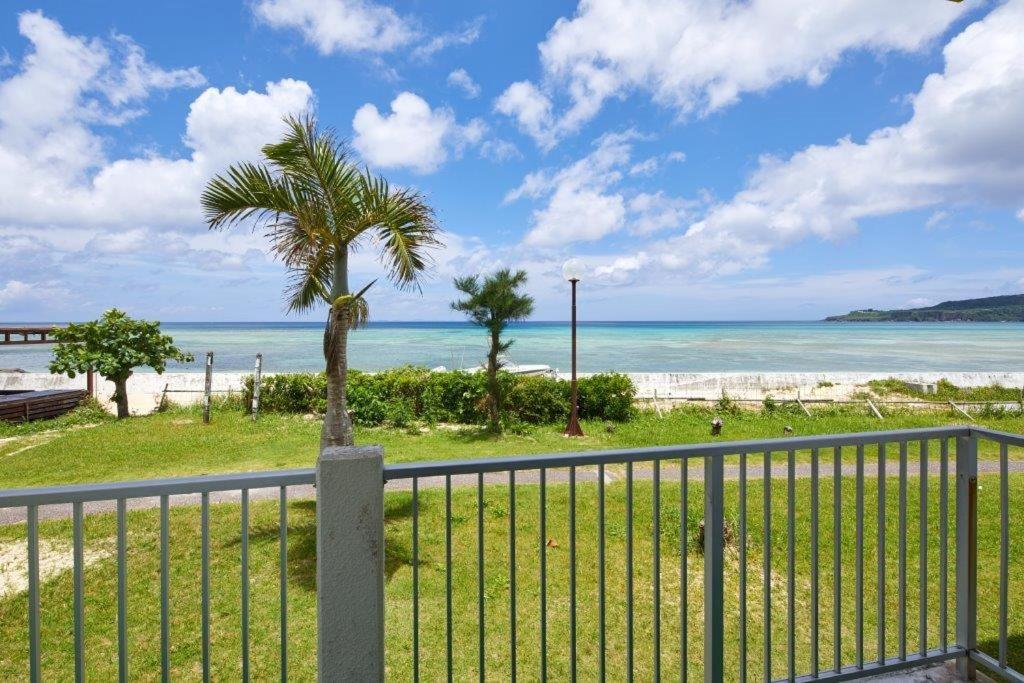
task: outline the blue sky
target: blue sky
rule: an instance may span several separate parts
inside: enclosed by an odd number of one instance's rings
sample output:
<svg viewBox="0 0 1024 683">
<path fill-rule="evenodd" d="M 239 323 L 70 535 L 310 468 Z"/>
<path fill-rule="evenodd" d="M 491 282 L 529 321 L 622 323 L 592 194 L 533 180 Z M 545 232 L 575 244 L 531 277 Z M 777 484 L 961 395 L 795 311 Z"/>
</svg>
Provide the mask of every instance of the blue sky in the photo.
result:
<svg viewBox="0 0 1024 683">
<path fill-rule="evenodd" d="M 539 319 L 564 319 L 567 291 L 558 273 L 566 258 L 580 258 L 588 270 L 581 288 L 581 316 L 587 319 L 811 319 L 861 306 L 893 307 L 1024 291 L 1024 135 L 1024 1 L 894 3 L 884 0 L 651 1 L 377 3 L 370 0 L 257 0 L 234 3 L 4 3 L 0 24 L 0 320 L 85 320 L 112 306 L 161 320 L 286 320 L 281 292 L 286 276 L 259 238 L 243 230 L 211 235 L 202 223 L 197 196 L 206 180 L 230 162 L 252 157 L 280 132 L 281 115 L 308 109 L 351 141 L 358 157 L 397 184 L 418 187 L 436 208 L 446 244 L 422 293 L 401 293 L 381 283 L 370 292 L 372 317 L 381 320 L 451 319 L 452 276 L 507 266 L 527 268 Z M 354 283 L 380 274 L 368 248 L 356 260 Z"/>
</svg>

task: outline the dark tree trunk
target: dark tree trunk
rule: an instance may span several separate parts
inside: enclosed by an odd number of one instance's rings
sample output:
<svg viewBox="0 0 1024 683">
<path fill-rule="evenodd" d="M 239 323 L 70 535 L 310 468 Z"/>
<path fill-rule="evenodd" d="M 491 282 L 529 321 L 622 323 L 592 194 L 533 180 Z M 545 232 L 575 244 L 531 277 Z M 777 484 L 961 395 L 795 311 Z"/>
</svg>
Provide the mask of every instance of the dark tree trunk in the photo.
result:
<svg viewBox="0 0 1024 683">
<path fill-rule="evenodd" d="M 489 428 L 495 432 L 500 431 L 500 412 L 501 404 L 500 387 L 498 379 L 498 357 L 500 342 L 500 337 L 492 332 L 490 349 L 488 354 L 487 373 L 487 380 L 488 402 L 487 400 Z"/>
<path fill-rule="evenodd" d="M 128 397 L 126 387 L 128 377 L 112 378 L 115 387 L 115 391 L 112 398 L 116 405 L 117 411 L 117 416 L 119 419 L 126 418 L 130 416 L 128 405 Z"/>
<path fill-rule="evenodd" d="M 327 400 L 321 439 L 321 448 L 329 446 L 350 446 L 354 444 L 353 429 L 347 406 L 347 339 L 349 327 L 347 310 L 331 311 L 325 334 L 325 358 L 327 365 Z"/>
<path fill-rule="evenodd" d="M 321 448 L 332 446 L 354 446 L 354 438 L 352 424 L 347 405 L 347 339 L 350 326 L 350 309 L 344 306 L 337 310 L 332 306 L 329 311 L 324 336 L 324 352 L 326 364 L 327 384 L 327 400 L 321 438 Z M 348 293 L 347 280 L 347 256 L 340 256 L 335 263 L 335 279 L 331 300 Z"/>
</svg>

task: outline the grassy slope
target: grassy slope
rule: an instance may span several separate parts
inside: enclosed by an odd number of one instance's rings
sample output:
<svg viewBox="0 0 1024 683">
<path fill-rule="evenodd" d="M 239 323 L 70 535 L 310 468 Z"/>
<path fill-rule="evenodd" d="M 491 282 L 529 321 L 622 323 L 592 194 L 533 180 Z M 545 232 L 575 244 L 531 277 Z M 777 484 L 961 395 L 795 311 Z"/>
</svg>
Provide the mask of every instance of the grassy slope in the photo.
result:
<svg viewBox="0 0 1024 683">
<path fill-rule="evenodd" d="M 255 422 L 233 410 L 216 411 L 211 425 L 203 425 L 198 410 L 181 409 L 149 416 L 102 423 L 92 427 L 31 434 L 0 443 L 0 488 L 15 487 L 314 466 L 320 423 L 300 416 L 266 414 Z M 560 426 L 536 427 L 521 435 L 509 434 L 496 438 L 473 429 L 454 430 L 436 428 L 424 434 L 381 428 L 357 429 L 357 442 L 383 444 L 388 462 L 395 462 L 691 443 L 709 441 L 710 409 L 692 407 L 674 411 L 661 418 L 649 412 L 608 432 L 602 423 L 585 423 L 586 438 L 571 440 L 563 439 Z M 784 412 L 768 415 L 752 412 L 725 415 L 724 439 L 781 437 L 785 425 L 792 426 L 795 434 L 836 433 L 963 423 L 964 418 L 947 412 L 893 412 L 882 422 L 860 409 L 819 409 L 809 418 L 800 413 Z M 1024 433 L 1024 417 L 1010 414 L 978 419 L 986 426 Z M 981 457 L 995 458 L 995 449 L 985 445 Z"/>
<path fill-rule="evenodd" d="M 133 678 L 154 679 L 159 669 L 158 519 L 156 510 L 134 511 L 129 516 L 129 613 L 130 665 Z M 213 679 L 239 678 L 239 507 L 218 504 L 211 513 Z M 171 510 L 172 679 L 199 679 L 198 509 L 178 508 Z M 251 642 L 254 678 L 267 680 L 278 676 L 277 504 L 260 502 L 253 505 L 251 528 Z M 289 504 L 289 667 L 294 680 L 313 679 L 315 663 L 314 509 L 309 501 Z M 442 491 L 428 490 L 421 493 L 420 542 L 421 612 L 421 674 L 425 680 L 439 680 L 444 675 L 445 581 Z M 410 680 L 411 644 L 411 587 L 410 494 L 394 493 L 387 497 L 387 644 L 389 679 Z M 453 596 L 455 612 L 455 681 L 476 678 L 476 509 L 473 489 L 456 489 L 453 495 Z M 504 486 L 486 489 L 484 514 L 486 558 L 486 665 L 490 677 L 508 676 L 508 497 Z M 521 677 L 534 678 L 539 666 L 539 566 L 538 488 L 522 485 L 517 496 L 518 667 Z M 548 668 L 553 679 L 568 677 L 568 574 L 567 485 L 549 486 L 547 534 L 559 544 L 546 549 L 548 578 Z M 90 679 L 111 680 L 116 674 L 116 565 L 112 556 L 86 569 L 86 666 Z M 597 662 L 596 485 L 578 485 L 579 673 L 583 680 L 595 679 Z M 623 679 L 625 661 L 625 485 L 619 481 L 607 487 L 608 668 L 611 679 Z M 675 678 L 679 660 L 679 486 L 666 479 L 661 496 L 662 675 Z M 635 668 L 640 680 L 650 679 L 652 654 L 652 502 L 649 482 L 637 482 L 635 500 Z M 998 486 L 994 477 L 981 478 L 979 541 L 979 635 L 985 650 L 995 655 L 998 536 Z M 42 586 L 43 679 L 69 680 L 72 670 L 71 574 L 67 571 Z M 784 676 L 786 643 L 786 489 L 783 480 L 773 483 L 772 550 L 772 671 L 775 678 Z M 752 678 L 761 679 L 762 605 L 762 490 L 752 481 L 749 492 L 748 666 Z M 809 481 L 796 484 L 796 663 L 801 672 L 809 668 Z M 702 651 L 702 563 L 694 538 L 702 497 L 700 484 L 691 483 L 687 518 L 690 676 L 699 680 Z M 0 600 L 0 680 L 23 679 L 26 669 L 25 594 Z M 846 663 L 854 658 L 854 481 L 843 480 L 842 649 Z M 831 481 L 823 478 L 821 494 L 821 543 L 820 660 L 828 667 L 833 647 Z M 876 490 L 871 479 L 865 483 L 865 658 L 876 657 Z M 887 656 L 897 653 L 897 485 L 892 478 L 887 489 L 886 604 Z M 918 485 L 911 478 L 908 494 L 907 636 L 909 652 L 918 645 Z M 939 644 L 937 480 L 931 479 L 927 577 L 929 646 Z M 726 605 L 727 677 L 734 680 L 738 666 L 737 549 L 735 540 L 727 547 Z M 1010 633 L 1024 632 L 1021 590 L 1024 586 L 1024 555 L 1011 549 Z M 90 543 L 110 543 L 116 529 L 111 514 L 87 518 L 85 535 Z M 71 525 L 62 521 L 41 524 L 42 537 L 69 543 Z M 727 519 L 735 526 L 738 513 L 737 484 L 726 482 Z M 1024 495 L 1024 477 L 1011 478 L 1011 500 L 1017 504 Z M 0 540 L 22 539 L 25 527 L 0 528 Z M 1012 504 L 1010 529 L 1019 528 L 1024 508 Z M 1015 646 L 1011 662 L 1020 668 L 1022 652 Z M 950 578 L 948 604 L 953 615 L 953 582 Z"/>
</svg>

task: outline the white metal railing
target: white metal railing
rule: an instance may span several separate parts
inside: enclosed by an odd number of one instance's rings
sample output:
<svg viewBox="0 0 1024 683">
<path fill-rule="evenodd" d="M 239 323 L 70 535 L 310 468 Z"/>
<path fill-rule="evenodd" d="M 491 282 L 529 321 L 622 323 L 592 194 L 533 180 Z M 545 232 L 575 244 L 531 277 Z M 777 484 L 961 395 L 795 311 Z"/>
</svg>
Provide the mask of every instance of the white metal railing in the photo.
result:
<svg viewBox="0 0 1024 683">
<path fill-rule="evenodd" d="M 38 525 L 42 506 L 72 506 L 73 593 L 73 645 L 75 681 L 85 680 L 85 613 L 83 520 L 86 505 L 108 502 L 116 503 L 117 621 L 118 677 L 121 682 L 129 680 L 128 599 L 127 539 L 129 502 L 156 497 L 159 506 L 160 620 L 160 679 L 170 680 L 171 664 L 170 626 L 171 622 L 170 586 L 169 513 L 172 496 L 196 494 L 200 496 L 201 520 L 199 535 L 201 547 L 200 591 L 201 597 L 201 672 L 204 680 L 210 680 L 210 580 L 209 527 L 210 493 L 240 491 L 241 519 L 240 531 L 240 584 L 239 624 L 243 678 L 249 679 L 249 494 L 251 490 L 273 488 L 279 489 L 280 625 L 280 652 L 282 681 L 287 679 L 287 493 L 288 487 L 314 483 L 315 469 L 265 472 L 10 490 L 0 491 L 0 508 L 24 508 L 25 514 L 27 548 L 28 680 L 42 681 L 40 623 L 40 555 Z"/>
<path fill-rule="evenodd" d="M 607 676 L 609 652 L 623 653 L 627 674 L 640 666 L 636 652 L 652 657 L 643 667 L 656 680 L 671 671 L 683 680 L 695 666 L 706 680 L 851 680 L 955 658 L 960 675 L 972 676 L 975 663 L 1012 681 L 1024 680 L 1010 665 L 1008 608 L 1010 579 L 1010 449 L 1024 447 L 1024 436 L 965 426 L 461 461 L 384 465 L 380 447 L 325 449 L 315 469 L 0 491 L 0 508 L 24 508 L 28 557 L 28 641 L 26 669 L 31 681 L 41 680 L 39 524 L 41 506 L 71 505 L 73 538 L 73 647 L 76 680 L 85 679 L 83 518 L 98 500 L 116 503 L 118 668 L 120 680 L 128 680 L 126 512 L 132 499 L 156 498 L 160 513 L 160 678 L 170 678 L 169 497 L 197 493 L 201 512 L 201 668 L 204 680 L 210 679 L 209 494 L 241 492 L 239 637 L 242 678 L 249 679 L 249 491 L 279 489 L 280 651 L 282 681 L 287 677 L 287 488 L 316 483 L 318 667 L 321 680 L 380 680 L 385 674 L 384 489 L 401 488 L 411 492 L 411 630 L 387 634 L 389 643 L 408 638 L 412 679 L 424 677 L 420 605 L 429 600 L 444 601 L 444 673 L 451 681 L 500 675 L 546 680 L 550 654 L 568 657 L 571 680 L 590 670 Z M 982 609 L 998 612 L 994 652 L 983 652 L 978 645 L 978 443 L 997 445 L 998 460 L 984 461 L 982 469 L 999 480 L 998 598 Z M 666 663 L 665 651 L 687 652 L 692 626 L 688 617 L 688 506 L 693 477 L 703 480 L 703 658 Z M 551 486 L 568 487 L 568 624 L 550 625 L 549 568 L 545 546 Z M 444 595 L 428 593 L 420 578 L 421 497 L 429 486 L 444 491 Z M 502 573 L 505 597 L 487 596 L 485 554 L 495 541 L 484 532 L 484 494 L 507 495 L 507 530 L 498 540 L 510 561 Z M 664 586 L 665 571 L 650 571 L 651 586 L 637 589 L 636 482 L 650 498 L 650 566 L 661 568 L 677 554 L 679 586 Z M 475 487 L 476 544 L 474 557 L 453 551 L 453 488 Z M 624 495 L 624 545 L 625 586 L 608 586 L 608 495 Z M 799 549 L 809 560 L 808 609 L 797 609 L 798 481 L 803 477 L 810 491 L 809 547 Z M 577 621 L 583 580 L 593 580 L 599 611 L 596 661 L 584 661 Z M 462 561 L 477 583 L 476 610 L 455 610 L 452 581 Z M 525 509 L 516 495 L 525 485 L 536 489 L 536 537 L 518 539 L 516 513 Z M 785 557 L 776 557 L 773 504 L 772 480 L 785 481 Z M 584 538 L 578 533 L 577 508 L 582 494 L 596 500 L 597 538 Z M 680 511 L 679 547 L 664 545 L 663 503 L 678 496 Z M 517 649 L 527 628 L 538 633 L 537 669 L 524 670 Z M 515 601 L 526 586 L 538 592 L 539 611 L 525 623 Z M 509 620 L 498 636 L 484 633 L 496 599 Z M 517 553 L 536 542 L 537 574 L 518 570 Z M 736 569 L 725 564 L 727 516 L 735 521 Z M 594 545 L 598 563 L 580 573 L 577 545 Z M 454 625 L 476 624 L 476 643 L 455 643 Z M 917 615 L 908 610 L 908 572 L 917 565 Z M 785 618 L 786 643 L 777 662 L 772 621 Z M 739 603 L 726 601 L 725 576 L 738 571 Z M 613 637 L 609 622 L 612 605 L 625 619 L 624 638 Z M 650 616 L 649 643 L 637 643 L 636 615 Z M 761 529 L 760 572 L 752 561 L 753 519 Z M 662 598 L 670 588 L 679 594 L 678 616 L 663 611 Z M 847 574 L 842 540 L 850 535 L 853 526 L 853 570 Z M 470 669 L 455 663 L 456 649 L 476 648 Z M 777 569 L 784 578 L 785 609 L 775 615 L 780 587 L 771 580 Z M 736 509 L 726 506 L 725 479 L 737 480 Z M 750 508 L 751 486 L 760 482 L 762 510 Z M 918 524 L 907 524 L 915 477 Z M 852 595 L 853 645 L 844 642 Z M 907 541 L 917 534 L 917 561 L 910 561 Z M 890 581 L 894 541 L 896 573 L 893 610 Z M 726 642 L 726 624 L 739 630 L 736 644 Z M 864 589 L 872 577 L 877 581 L 872 605 Z M 493 651 L 498 637 L 504 663 L 495 666 Z M 939 585 L 933 585 L 928 563 L 934 555 Z M 871 502 L 865 480 L 875 480 L 877 500 Z M 864 623 L 870 618 L 877 626 L 869 644 Z M 831 578 L 818 572 L 831 552 Z M 830 524 L 833 540 L 825 543 L 822 524 Z M 854 515 L 845 517 L 842 506 L 853 500 Z M 611 471 L 624 474 L 624 480 L 608 483 Z M 871 552 L 877 559 L 873 571 L 864 566 Z M 915 616 L 917 642 L 907 642 Z M 751 613 L 750 600 L 769 608 Z M 690 464 L 698 459 L 704 468 L 691 474 Z M 896 485 L 895 510 L 888 494 Z"/>
</svg>

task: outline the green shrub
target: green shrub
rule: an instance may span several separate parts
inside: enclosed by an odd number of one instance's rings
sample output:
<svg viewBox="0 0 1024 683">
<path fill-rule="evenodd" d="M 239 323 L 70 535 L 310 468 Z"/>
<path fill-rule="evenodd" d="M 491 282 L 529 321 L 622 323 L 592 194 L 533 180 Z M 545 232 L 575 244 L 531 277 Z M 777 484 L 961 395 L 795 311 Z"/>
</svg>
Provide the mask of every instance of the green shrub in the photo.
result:
<svg viewBox="0 0 1024 683">
<path fill-rule="evenodd" d="M 726 394 L 723 392 L 722 396 L 715 402 L 715 410 L 717 413 L 730 414 L 737 414 L 741 409 L 738 403 Z"/>
<path fill-rule="evenodd" d="M 618 421 L 628 421 L 635 413 L 634 401 L 637 390 L 628 376 L 620 373 L 602 373 L 579 379 L 578 385 L 580 417 L 585 419 Z"/>
<path fill-rule="evenodd" d="M 356 423 L 366 425 L 388 424 L 398 427 L 406 427 L 417 421 L 480 424 L 486 420 L 486 374 L 460 371 L 434 372 L 424 368 L 406 366 L 375 373 L 349 370 L 347 393 L 349 409 Z M 569 418 L 570 386 L 567 381 L 541 376 L 520 376 L 500 372 L 499 377 L 505 399 L 503 419 L 510 425 L 548 424 L 561 422 Z M 297 373 L 264 376 L 261 388 L 260 410 L 268 412 L 323 413 L 326 402 L 326 379 L 324 373 Z M 619 374 L 599 374 L 579 380 L 580 416 L 586 420 L 626 421 L 634 414 L 635 387 L 627 376 Z M 242 400 L 247 411 L 251 405 L 253 381 L 251 376 L 245 379 Z"/>
<path fill-rule="evenodd" d="M 288 373 L 263 376 L 261 381 L 260 402 L 260 411 L 291 413 L 321 413 L 325 410 L 326 400 L 326 376 L 322 373 Z M 247 376 L 244 381 L 242 399 L 246 410 L 251 410 L 253 391 L 253 376 Z"/>
<path fill-rule="evenodd" d="M 421 400 L 423 419 L 429 422 L 476 424 L 481 422 L 486 418 L 481 404 L 486 395 L 486 376 L 482 373 L 472 373 L 461 371 L 431 373 L 425 380 Z"/>
<path fill-rule="evenodd" d="M 529 424 L 549 424 L 567 420 L 570 408 L 570 383 L 541 376 L 518 376 L 504 392 L 504 411 Z"/>
<path fill-rule="evenodd" d="M 348 375 L 347 392 L 348 407 L 354 421 L 360 424 L 375 425 L 384 423 L 388 417 L 388 407 L 387 400 L 381 390 L 382 382 L 377 375 L 351 370 Z"/>
</svg>

